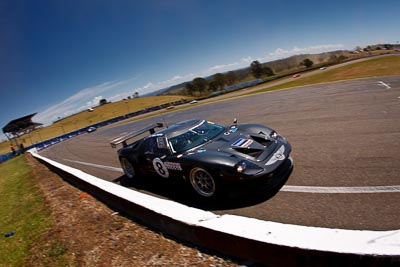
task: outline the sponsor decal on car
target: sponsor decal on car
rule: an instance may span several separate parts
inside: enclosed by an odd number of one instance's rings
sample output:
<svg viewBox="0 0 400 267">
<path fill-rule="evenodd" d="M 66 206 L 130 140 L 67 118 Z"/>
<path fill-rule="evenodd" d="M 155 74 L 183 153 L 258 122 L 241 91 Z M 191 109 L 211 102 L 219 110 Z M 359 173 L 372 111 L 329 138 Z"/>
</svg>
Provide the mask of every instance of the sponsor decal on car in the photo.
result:
<svg viewBox="0 0 400 267">
<path fill-rule="evenodd" d="M 153 166 L 156 172 L 162 177 L 167 178 L 169 177 L 169 173 L 167 168 L 165 164 L 164 164 L 160 158 L 154 158 L 153 161 Z"/>
<path fill-rule="evenodd" d="M 153 166 L 156 172 L 161 176 L 165 178 L 168 178 L 169 176 L 170 175 L 168 170 L 173 170 L 182 171 L 182 167 L 180 163 L 170 162 L 163 162 L 160 158 L 156 158 L 154 159 L 153 160 Z"/>
<path fill-rule="evenodd" d="M 239 139 L 232 144 L 232 146 L 237 147 L 246 148 L 250 146 L 253 142 L 253 140 L 249 139 L 241 138 Z"/>
<path fill-rule="evenodd" d="M 170 162 L 164 162 L 165 165 L 167 169 L 174 170 L 182 171 L 182 168 L 180 163 Z"/>
<path fill-rule="evenodd" d="M 167 146 L 164 138 L 162 137 L 157 137 L 157 144 L 158 148 L 164 149 L 162 148 L 167 148 Z"/>
</svg>

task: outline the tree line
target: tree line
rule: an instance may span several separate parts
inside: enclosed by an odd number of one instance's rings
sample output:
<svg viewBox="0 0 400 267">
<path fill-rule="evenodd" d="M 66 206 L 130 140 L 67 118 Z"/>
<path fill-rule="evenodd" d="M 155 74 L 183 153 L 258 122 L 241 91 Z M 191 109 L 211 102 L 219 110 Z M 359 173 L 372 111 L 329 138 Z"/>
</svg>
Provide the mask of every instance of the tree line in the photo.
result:
<svg viewBox="0 0 400 267">
<path fill-rule="evenodd" d="M 218 73 L 213 75 L 210 79 L 206 79 L 201 77 L 194 78 L 191 82 L 186 82 L 184 90 L 186 95 L 199 96 L 208 93 L 218 91 L 224 89 L 225 86 L 229 86 L 235 84 L 241 77 L 237 76 L 239 72 L 230 71 L 226 73 Z M 274 70 L 270 67 L 266 65 L 261 63 L 257 59 L 250 64 L 250 70 L 251 74 L 255 79 L 259 79 L 265 77 L 270 77 L 275 75 Z M 307 68 L 311 68 L 314 63 L 309 58 L 303 60 L 299 65 Z"/>
</svg>

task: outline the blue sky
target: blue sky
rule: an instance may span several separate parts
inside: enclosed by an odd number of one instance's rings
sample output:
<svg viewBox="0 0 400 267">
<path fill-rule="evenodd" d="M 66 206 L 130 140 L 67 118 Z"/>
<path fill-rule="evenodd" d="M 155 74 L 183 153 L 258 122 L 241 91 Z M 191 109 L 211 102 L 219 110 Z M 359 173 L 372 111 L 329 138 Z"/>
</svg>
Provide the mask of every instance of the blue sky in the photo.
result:
<svg viewBox="0 0 400 267">
<path fill-rule="evenodd" d="M 400 39 L 400 0 L 375 1 L 327 1 L 207 0 L 157 0 L 137 1 L 120 0 L 116 1 L 96 0 L 37 0 L 0 0 L 0 127 L 4 126 L 11 120 L 38 111 L 33 121 L 48 124 L 59 117 L 63 117 L 98 104 L 100 98 L 116 101 L 138 92 L 143 94 L 196 78 L 248 66 L 253 60 L 268 61 L 296 54 L 322 52 L 380 43 L 398 43 Z"/>
</svg>

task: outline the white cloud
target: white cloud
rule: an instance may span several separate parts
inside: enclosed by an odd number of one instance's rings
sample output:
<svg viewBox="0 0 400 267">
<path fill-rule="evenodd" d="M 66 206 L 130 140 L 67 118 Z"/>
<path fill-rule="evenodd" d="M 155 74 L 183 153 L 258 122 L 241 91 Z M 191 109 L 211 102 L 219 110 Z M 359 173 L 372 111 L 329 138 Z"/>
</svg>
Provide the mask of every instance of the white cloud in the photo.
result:
<svg viewBox="0 0 400 267">
<path fill-rule="evenodd" d="M 289 50 L 286 50 L 282 48 L 277 48 L 274 52 L 270 53 L 264 58 L 262 59 L 267 60 L 271 60 L 278 59 L 300 54 L 318 53 L 336 50 L 339 49 L 343 49 L 344 46 L 341 44 L 328 44 L 324 45 L 318 45 L 300 48 L 296 46 Z"/>
<path fill-rule="evenodd" d="M 222 65 L 218 65 L 208 68 L 205 74 L 212 74 L 216 72 L 225 71 L 239 65 L 239 62 L 235 62 L 233 63 Z"/>
<path fill-rule="evenodd" d="M 252 57 L 248 56 L 249 57 L 245 57 L 240 60 L 236 62 L 225 64 L 218 65 L 208 68 L 204 73 L 204 75 L 208 75 L 213 74 L 216 72 L 224 72 L 232 70 L 237 68 L 246 66 L 250 65 L 251 61 L 253 61 Z"/>
<path fill-rule="evenodd" d="M 252 57 L 250 56 L 243 58 L 240 60 L 244 63 L 249 63 L 253 61 Z"/>
<path fill-rule="evenodd" d="M 109 94 L 110 91 L 118 90 L 118 89 L 126 87 L 128 83 L 131 79 L 127 80 L 121 81 L 112 81 L 101 84 L 93 87 L 85 88 L 61 102 L 54 105 L 40 112 L 35 116 L 35 120 L 44 124 L 47 125 L 60 118 L 71 115 L 78 112 L 90 107 L 98 105 L 99 100 L 104 97 L 99 95 L 99 93 L 104 93 Z"/>
<path fill-rule="evenodd" d="M 226 67 L 226 65 L 216 65 L 218 66 L 214 66 L 208 69 L 207 72 L 211 72 L 216 71 L 223 69 L 227 68 Z"/>
<path fill-rule="evenodd" d="M 152 82 L 147 83 L 145 86 L 141 87 L 145 90 L 151 88 L 155 87 L 154 86 Z"/>
<path fill-rule="evenodd" d="M 176 75 L 167 80 L 154 83 L 153 82 L 149 82 L 140 87 L 132 88 L 132 83 L 135 78 L 119 81 L 113 81 L 107 82 L 91 87 L 83 89 L 63 101 L 52 106 L 40 112 L 35 116 L 35 120 L 46 125 L 50 124 L 56 120 L 82 111 L 90 107 L 97 106 L 100 100 L 104 98 L 112 102 L 118 101 L 133 95 L 136 92 L 142 95 L 183 82 L 193 79 L 194 75 L 195 74 L 191 73 L 186 75 Z"/>
<path fill-rule="evenodd" d="M 87 108 L 93 107 L 99 105 L 100 100 L 104 98 L 103 96 L 97 96 L 93 98 L 93 100 L 87 102 L 86 105 Z"/>
<path fill-rule="evenodd" d="M 127 91 L 126 93 L 113 95 L 114 96 L 109 97 L 109 100 L 107 101 L 113 102 L 118 101 L 122 99 L 127 97 L 128 95 Z"/>
<path fill-rule="evenodd" d="M 171 78 L 164 81 L 158 82 L 157 84 L 159 87 L 159 89 L 174 85 L 193 79 L 196 76 L 192 73 L 188 73 L 190 74 L 182 75 L 176 75 Z"/>
</svg>

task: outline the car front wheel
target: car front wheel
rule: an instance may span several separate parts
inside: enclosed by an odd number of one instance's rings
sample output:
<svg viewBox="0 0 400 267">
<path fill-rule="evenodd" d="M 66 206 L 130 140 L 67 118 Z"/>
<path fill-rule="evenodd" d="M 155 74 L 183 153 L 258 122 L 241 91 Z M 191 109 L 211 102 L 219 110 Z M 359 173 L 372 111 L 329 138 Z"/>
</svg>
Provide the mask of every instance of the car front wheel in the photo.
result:
<svg viewBox="0 0 400 267">
<path fill-rule="evenodd" d="M 136 175 L 136 172 L 134 167 L 131 162 L 127 159 L 123 157 L 121 158 L 120 159 L 121 165 L 126 176 L 127 177 L 130 179 L 134 179 Z"/>
<path fill-rule="evenodd" d="M 193 168 L 190 172 L 190 182 L 192 187 L 195 191 L 195 192 L 201 196 L 206 198 L 210 198 L 215 195 L 216 191 L 216 182 L 214 178 L 204 169 L 199 167 L 195 167 L 197 168 Z"/>
</svg>

